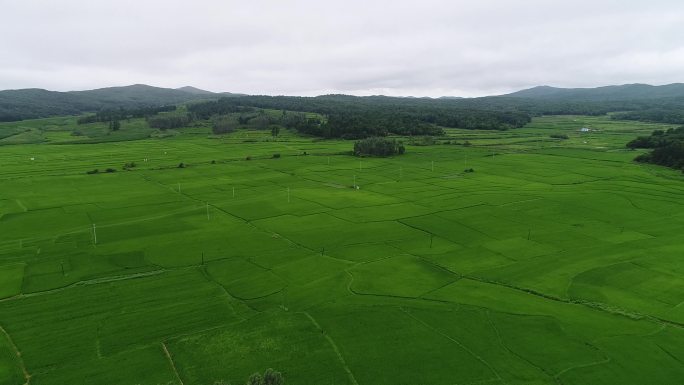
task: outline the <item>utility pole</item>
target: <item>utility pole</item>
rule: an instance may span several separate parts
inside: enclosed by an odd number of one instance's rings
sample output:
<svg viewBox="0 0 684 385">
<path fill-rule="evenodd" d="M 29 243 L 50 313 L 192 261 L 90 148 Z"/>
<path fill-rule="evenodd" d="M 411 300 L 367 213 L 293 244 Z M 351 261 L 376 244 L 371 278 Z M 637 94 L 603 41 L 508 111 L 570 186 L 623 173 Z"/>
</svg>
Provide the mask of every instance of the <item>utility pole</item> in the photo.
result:
<svg viewBox="0 0 684 385">
<path fill-rule="evenodd" d="M 93 228 L 94 243 L 96 246 L 97 242 L 96 227 L 96 226 L 93 222 L 92 228 Z"/>
<path fill-rule="evenodd" d="M 431 171 L 434 172 L 434 161 L 431 161 Z"/>
<path fill-rule="evenodd" d="M 400 179 L 403 179 L 403 170 L 401 166 L 399 170 L 400 175 Z"/>
<path fill-rule="evenodd" d="M 209 206 L 208 202 L 206 202 L 206 206 L 207 220 L 210 220 L 209 211 Z"/>
<path fill-rule="evenodd" d="M 354 175 L 353 178 L 353 186 L 355 190 L 356 188 L 356 175 Z"/>
<path fill-rule="evenodd" d="M 234 199 L 235 195 L 235 187 L 233 187 L 232 190 L 232 196 Z"/>
<path fill-rule="evenodd" d="M 181 185 L 182 184 L 178 183 L 178 191 L 180 195 L 181 193 Z"/>
<path fill-rule="evenodd" d="M 467 165 L 467 155 L 466 153 L 464 162 L 465 168 L 466 170 L 468 166 Z"/>
<path fill-rule="evenodd" d="M 287 187 L 287 200 L 289 204 L 290 202 L 290 189 L 291 188 Z"/>
</svg>

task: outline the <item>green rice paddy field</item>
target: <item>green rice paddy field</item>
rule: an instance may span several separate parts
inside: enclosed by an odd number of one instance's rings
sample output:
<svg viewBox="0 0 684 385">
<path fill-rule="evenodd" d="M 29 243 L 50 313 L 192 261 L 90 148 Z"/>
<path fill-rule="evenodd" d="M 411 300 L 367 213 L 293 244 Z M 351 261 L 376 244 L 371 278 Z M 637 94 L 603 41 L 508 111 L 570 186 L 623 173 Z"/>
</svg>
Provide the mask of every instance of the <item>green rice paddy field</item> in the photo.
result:
<svg viewBox="0 0 684 385">
<path fill-rule="evenodd" d="M 499 132 L 450 130 L 451 144 L 408 146 L 405 156 L 382 159 L 361 159 L 340 153 L 351 150 L 352 142 L 317 140 L 286 133 L 275 142 L 268 132 L 240 131 L 218 139 L 199 126 L 160 138 L 139 140 L 124 127 L 117 141 L 72 145 L 68 118 L 48 129 L 39 128 L 57 120 L 1 125 L 7 132 L 0 148 L 0 385 L 161 385 L 241 384 L 253 373 L 271 367 L 282 372 L 288 384 L 428 385 L 433 384 L 682 384 L 684 375 L 684 177 L 678 172 L 631 162 L 638 153 L 624 149 L 625 142 L 661 126 L 585 117 L 544 117 L 521 129 Z M 87 175 L 86 170 L 116 168 L 118 172 Z M 125 162 L 138 163 L 130 172 L 121 170 Z M 568 134 L 568 140 L 552 139 L 549 134 Z"/>
</svg>

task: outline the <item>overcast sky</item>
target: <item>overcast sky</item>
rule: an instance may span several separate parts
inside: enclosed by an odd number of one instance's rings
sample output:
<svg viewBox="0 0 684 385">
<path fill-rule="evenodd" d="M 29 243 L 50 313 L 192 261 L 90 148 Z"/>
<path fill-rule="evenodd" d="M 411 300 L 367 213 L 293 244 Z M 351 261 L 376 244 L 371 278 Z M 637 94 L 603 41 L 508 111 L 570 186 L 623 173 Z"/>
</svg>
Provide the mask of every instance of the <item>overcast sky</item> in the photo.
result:
<svg viewBox="0 0 684 385">
<path fill-rule="evenodd" d="M 314 95 L 332 93 L 431 96 L 476 96 L 502 93 L 537 85 L 580 87 L 630 83 L 664 84 L 684 81 L 684 1 L 678 0 L 416 0 L 180 0 L 0 0 L 0 89 L 39 87 L 55 90 L 75 90 L 140 83 L 172 88 L 190 85 L 210 90 L 260 94 Z"/>
</svg>

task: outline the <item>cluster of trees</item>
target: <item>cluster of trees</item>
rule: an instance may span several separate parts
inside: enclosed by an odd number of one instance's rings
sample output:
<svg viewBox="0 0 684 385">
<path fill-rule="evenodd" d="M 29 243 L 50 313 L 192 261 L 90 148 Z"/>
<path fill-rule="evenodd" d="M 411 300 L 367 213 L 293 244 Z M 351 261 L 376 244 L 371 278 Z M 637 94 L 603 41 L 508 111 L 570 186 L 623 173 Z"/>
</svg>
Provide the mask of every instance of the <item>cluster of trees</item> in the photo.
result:
<svg viewBox="0 0 684 385">
<path fill-rule="evenodd" d="M 284 127 L 295 130 L 302 133 L 318 136 L 324 136 L 321 129 L 323 123 L 322 120 L 316 117 L 311 117 L 302 112 L 288 112 L 283 110 L 283 114 L 279 124 Z"/>
<path fill-rule="evenodd" d="M 231 116 L 222 115 L 218 115 L 211 118 L 212 126 L 212 132 L 217 135 L 230 133 L 235 131 L 239 126 L 239 122 L 235 117 Z"/>
<path fill-rule="evenodd" d="M 651 163 L 678 169 L 684 170 L 684 126 L 682 127 L 670 129 L 666 131 L 658 130 L 654 131 L 650 136 L 641 136 L 628 143 L 627 147 L 634 149 L 641 148 L 652 149 L 651 152 L 638 156 L 635 161 Z"/>
<path fill-rule="evenodd" d="M 243 113 L 239 115 L 234 114 L 228 115 L 215 115 L 211 118 L 213 134 L 224 134 L 232 132 L 241 127 L 246 127 L 261 130 L 270 129 L 273 136 L 278 136 L 281 125 L 290 128 L 296 128 L 300 126 L 294 124 L 295 120 L 291 119 L 290 117 L 297 114 L 289 114 L 284 111 L 282 117 L 270 115 L 262 110 L 256 110 L 252 113 Z"/>
<path fill-rule="evenodd" d="M 379 137 L 371 137 L 359 140 L 354 143 L 354 155 L 359 156 L 371 156 L 384 157 L 404 154 L 405 149 L 402 143 L 394 139 L 391 139 Z"/>
<path fill-rule="evenodd" d="M 245 106 L 238 103 L 229 102 L 231 98 L 223 98 L 217 101 L 209 101 L 200 103 L 196 103 L 188 105 L 188 111 L 193 114 L 193 118 L 204 120 L 209 119 L 217 115 L 226 115 L 241 112 L 250 112 L 254 111 L 254 108 Z"/>
<path fill-rule="evenodd" d="M 117 131 L 121 128 L 121 124 L 119 120 L 117 119 L 118 120 L 113 120 L 109 121 L 109 129 L 112 131 Z"/>
<path fill-rule="evenodd" d="M 109 109 L 100 111 L 94 114 L 81 117 L 77 121 L 78 124 L 85 124 L 99 122 L 104 122 L 119 121 L 134 118 L 142 118 L 152 116 L 162 112 L 167 112 L 174 111 L 178 108 L 174 105 L 166 105 L 168 106 L 152 107 L 146 107 L 131 109 L 120 108 L 118 109 Z"/>
<path fill-rule="evenodd" d="M 163 130 L 185 127 L 193 121 L 192 115 L 188 113 L 184 113 L 182 114 L 163 114 L 159 115 L 151 116 L 147 118 L 148 125 L 152 128 L 155 128 Z"/>
<path fill-rule="evenodd" d="M 611 118 L 615 120 L 630 120 L 646 122 L 655 122 L 675 124 L 684 124 L 684 110 L 681 108 L 667 109 L 669 108 L 651 108 L 642 110 L 616 113 L 611 115 Z"/>
</svg>

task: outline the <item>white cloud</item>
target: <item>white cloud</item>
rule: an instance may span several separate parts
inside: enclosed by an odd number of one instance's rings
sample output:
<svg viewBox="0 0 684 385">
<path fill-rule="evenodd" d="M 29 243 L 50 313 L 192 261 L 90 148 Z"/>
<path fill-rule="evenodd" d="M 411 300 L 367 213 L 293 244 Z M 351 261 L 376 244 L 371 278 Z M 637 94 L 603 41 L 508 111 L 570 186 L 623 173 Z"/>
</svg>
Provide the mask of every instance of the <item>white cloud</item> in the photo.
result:
<svg viewBox="0 0 684 385">
<path fill-rule="evenodd" d="M 431 96 L 448 95 L 473 96 L 504 92 L 541 84 L 575 87 L 641 82 L 660 84 L 683 81 L 680 69 L 684 63 L 684 2 L 657 0 L 646 2 L 599 0 L 553 1 L 549 0 L 411 1 L 368 0 L 362 1 L 265 0 L 241 1 L 201 0 L 190 1 L 168 0 L 127 1 L 91 0 L 0 0 L 0 89 L 34 87 L 64 90 L 141 83 L 170 87 L 191 85 L 212 90 L 265 94 L 304 94 L 339 93 Z"/>
</svg>

